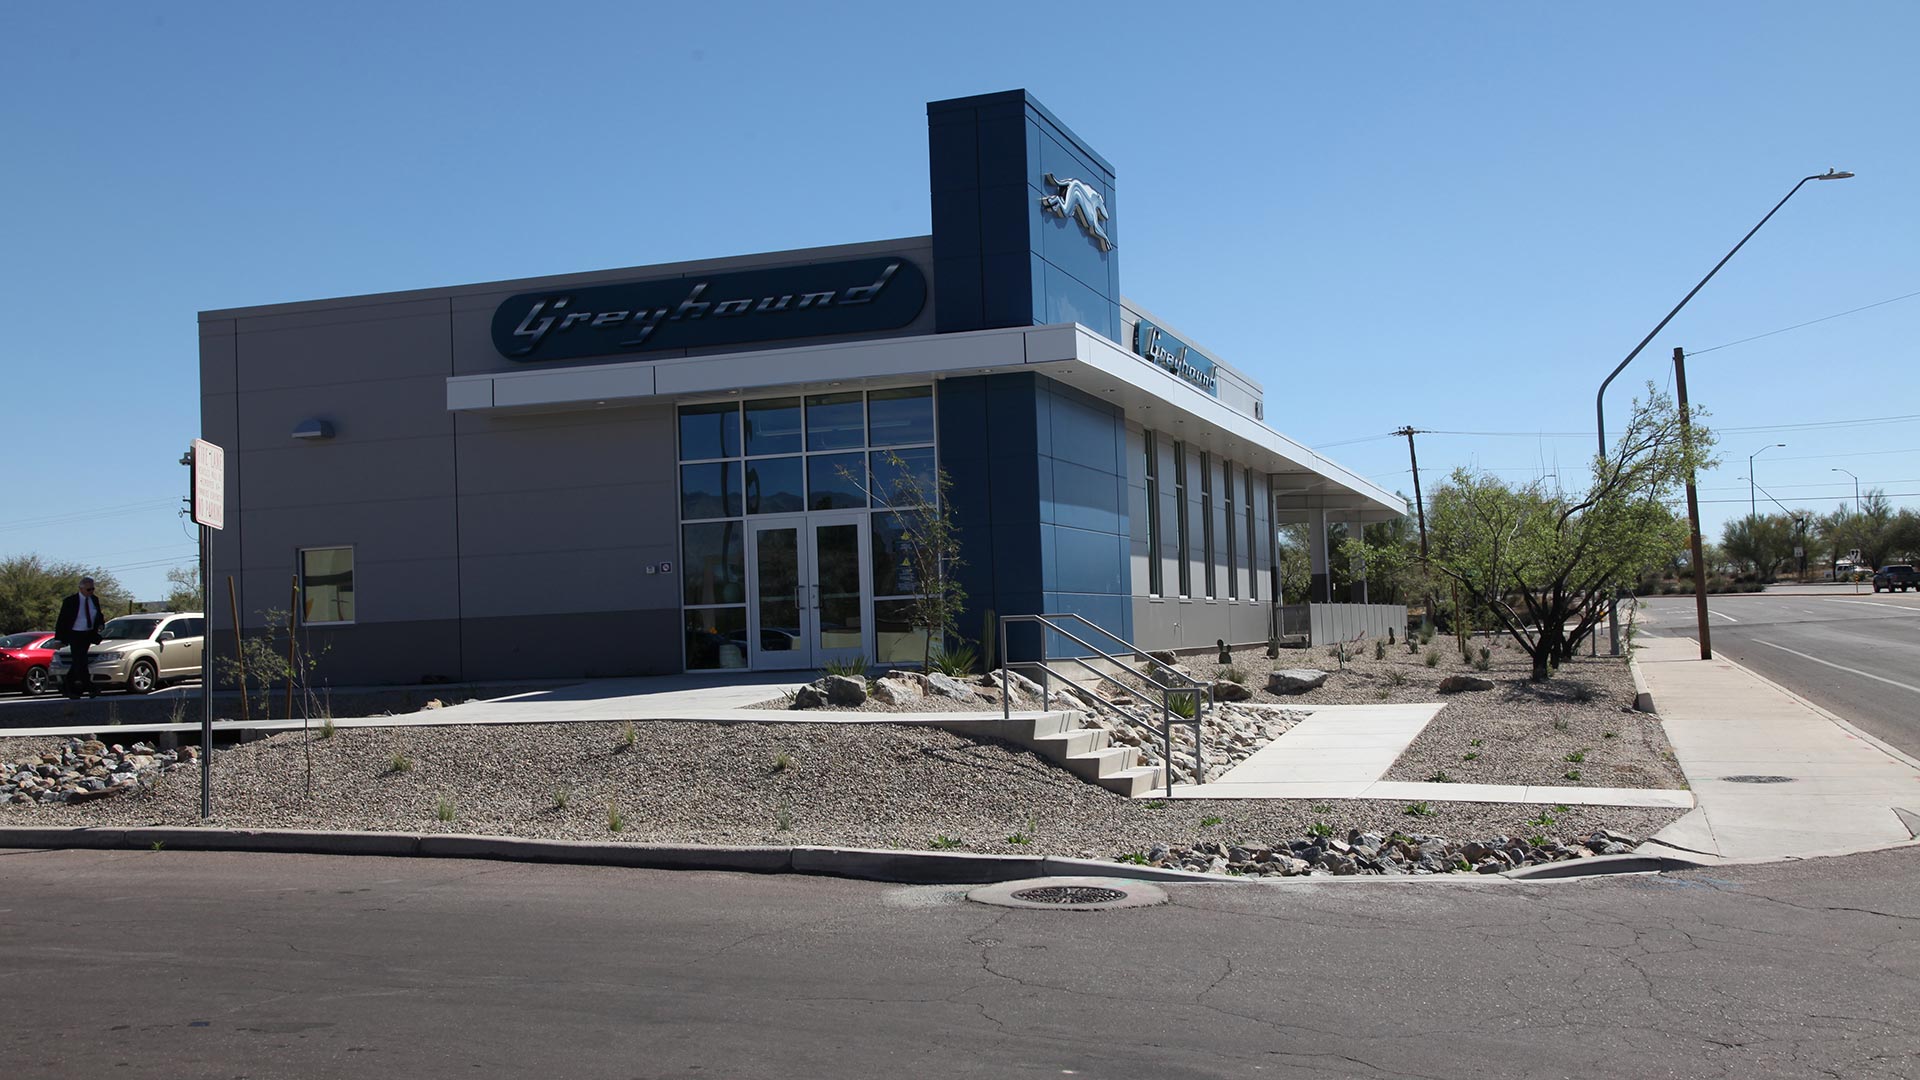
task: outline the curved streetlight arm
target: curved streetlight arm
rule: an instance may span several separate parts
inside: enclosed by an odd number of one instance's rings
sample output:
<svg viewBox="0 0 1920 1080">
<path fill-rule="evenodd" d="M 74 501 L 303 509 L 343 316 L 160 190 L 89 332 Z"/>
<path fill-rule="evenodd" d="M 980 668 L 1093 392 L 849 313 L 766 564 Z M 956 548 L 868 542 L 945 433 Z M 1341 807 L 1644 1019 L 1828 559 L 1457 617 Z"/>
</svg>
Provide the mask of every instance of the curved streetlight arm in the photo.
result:
<svg viewBox="0 0 1920 1080">
<path fill-rule="evenodd" d="M 1596 397 L 1596 412 L 1599 456 L 1604 460 L 1607 452 L 1604 429 L 1603 397 L 1607 387 L 1624 369 L 1748 241 L 1805 183 L 1816 179 L 1845 178 L 1839 174 L 1831 172 L 1804 177 L 1718 262 L 1621 362 L 1601 385 Z"/>
</svg>

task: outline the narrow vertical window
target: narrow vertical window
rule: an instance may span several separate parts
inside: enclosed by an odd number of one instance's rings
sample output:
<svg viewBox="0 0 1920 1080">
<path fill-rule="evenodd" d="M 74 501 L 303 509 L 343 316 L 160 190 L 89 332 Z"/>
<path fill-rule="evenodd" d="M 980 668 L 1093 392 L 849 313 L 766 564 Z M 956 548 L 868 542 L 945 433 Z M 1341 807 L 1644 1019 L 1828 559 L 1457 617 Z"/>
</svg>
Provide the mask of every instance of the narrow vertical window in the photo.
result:
<svg viewBox="0 0 1920 1080">
<path fill-rule="evenodd" d="M 1216 597 L 1215 540 L 1213 510 L 1213 465 L 1210 453 L 1203 451 L 1200 456 L 1201 489 L 1202 543 L 1205 595 L 1209 599 Z"/>
<path fill-rule="evenodd" d="M 1176 502 L 1176 551 L 1178 562 L 1178 580 L 1179 594 L 1182 598 L 1191 596 L 1191 568 L 1187 492 L 1187 477 L 1185 444 L 1177 441 L 1173 443 L 1174 491 Z"/>
<path fill-rule="evenodd" d="M 1163 570 L 1161 562 L 1161 550 L 1158 471 L 1157 464 L 1157 440 L 1154 432 L 1147 430 L 1144 434 L 1145 458 L 1146 512 L 1148 579 L 1149 594 L 1156 597 L 1163 595 Z"/>
<path fill-rule="evenodd" d="M 1245 475 L 1245 515 L 1248 552 L 1248 599 L 1257 601 L 1260 553 L 1262 546 L 1256 525 L 1255 504 L 1255 474 L 1249 468 Z"/>
<path fill-rule="evenodd" d="M 1265 540 L 1268 546 L 1270 593 L 1273 603 L 1285 604 L 1284 584 L 1280 535 L 1279 511 L 1270 474 L 1268 479 L 1266 496 L 1268 515 Z"/>
<path fill-rule="evenodd" d="M 1223 484 L 1222 497 L 1225 531 L 1224 539 L 1227 574 L 1227 595 L 1230 600 L 1238 598 L 1239 566 L 1236 521 L 1236 507 L 1233 463 L 1223 462 L 1222 476 Z"/>
</svg>

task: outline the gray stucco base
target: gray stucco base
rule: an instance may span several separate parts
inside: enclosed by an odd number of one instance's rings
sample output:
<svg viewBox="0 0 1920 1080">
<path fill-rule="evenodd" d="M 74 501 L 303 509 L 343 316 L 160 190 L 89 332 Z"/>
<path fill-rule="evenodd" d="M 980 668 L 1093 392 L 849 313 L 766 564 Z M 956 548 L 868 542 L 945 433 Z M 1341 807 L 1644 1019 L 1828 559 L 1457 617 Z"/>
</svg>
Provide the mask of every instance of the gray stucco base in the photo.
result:
<svg viewBox="0 0 1920 1080">
<path fill-rule="evenodd" d="M 313 679 L 316 685 L 399 685 L 471 680 L 596 678 L 679 673 L 681 668 L 680 612 L 676 609 L 359 624 L 345 627 L 317 627 L 302 631 L 317 658 Z M 217 660 L 233 657 L 231 630 L 212 638 Z"/>
</svg>

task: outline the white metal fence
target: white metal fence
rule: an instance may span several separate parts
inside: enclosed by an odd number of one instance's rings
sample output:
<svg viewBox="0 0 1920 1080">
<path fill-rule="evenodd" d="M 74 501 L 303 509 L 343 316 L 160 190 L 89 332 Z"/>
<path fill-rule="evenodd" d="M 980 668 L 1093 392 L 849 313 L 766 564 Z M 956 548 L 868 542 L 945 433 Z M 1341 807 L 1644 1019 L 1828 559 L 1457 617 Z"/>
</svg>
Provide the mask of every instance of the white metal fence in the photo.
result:
<svg viewBox="0 0 1920 1080">
<path fill-rule="evenodd" d="M 1390 630 L 1397 640 L 1406 633 L 1408 614 L 1406 605 L 1368 604 L 1316 604 L 1308 604 L 1309 642 L 1314 645 L 1329 644 L 1362 636 L 1386 638 Z"/>
</svg>

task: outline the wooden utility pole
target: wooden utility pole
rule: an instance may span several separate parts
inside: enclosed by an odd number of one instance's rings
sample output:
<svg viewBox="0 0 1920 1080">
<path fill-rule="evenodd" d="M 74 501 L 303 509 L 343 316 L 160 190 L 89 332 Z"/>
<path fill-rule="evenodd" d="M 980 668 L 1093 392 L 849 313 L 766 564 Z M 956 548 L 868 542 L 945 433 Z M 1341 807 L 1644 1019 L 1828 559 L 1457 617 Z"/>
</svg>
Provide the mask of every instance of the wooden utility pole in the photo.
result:
<svg viewBox="0 0 1920 1080">
<path fill-rule="evenodd" d="M 1702 661 L 1712 659 L 1705 568 L 1694 469 L 1689 465 L 1685 481 L 1690 537 L 1690 556 L 1694 571 L 1698 642 Z M 1683 349 L 1676 347 L 1673 351 L 1673 359 L 1683 452 L 1690 453 L 1692 448 L 1690 415 L 1688 402 Z"/>
<path fill-rule="evenodd" d="M 1408 425 L 1392 433 L 1407 438 L 1412 473 L 1419 533 L 1421 558 L 1423 572 L 1429 571 L 1428 562 L 1429 553 L 1427 532 L 1424 514 L 1424 502 L 1421 490 L 1414 436 L 1423 432 Z M 1422 625 L 1432 625 L 1435 601 L 1429 582 L 1429 587 L 1425 600 L 1425 611 Z"/>
<path fill-rule="evenodd" d="M 1428 557 L 1428 543 L 1416 450 L 1414 440 L 1415 435 L 1423 432 L 1410 426 L 1405 426 L 1391 434 L 1405 437 L 1408 442 L 1414 489 L 1422 559 L 1424 563 Z"/>
</svg>

